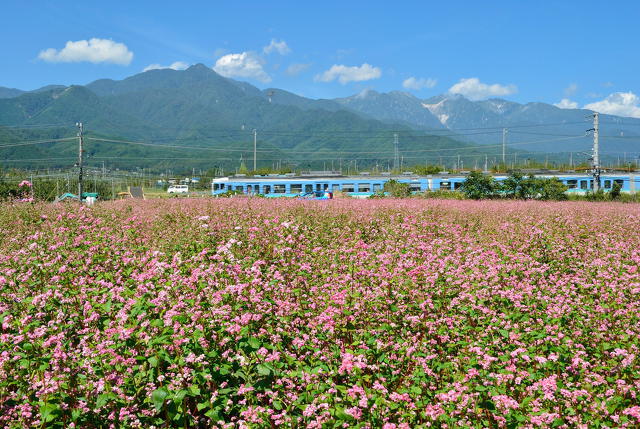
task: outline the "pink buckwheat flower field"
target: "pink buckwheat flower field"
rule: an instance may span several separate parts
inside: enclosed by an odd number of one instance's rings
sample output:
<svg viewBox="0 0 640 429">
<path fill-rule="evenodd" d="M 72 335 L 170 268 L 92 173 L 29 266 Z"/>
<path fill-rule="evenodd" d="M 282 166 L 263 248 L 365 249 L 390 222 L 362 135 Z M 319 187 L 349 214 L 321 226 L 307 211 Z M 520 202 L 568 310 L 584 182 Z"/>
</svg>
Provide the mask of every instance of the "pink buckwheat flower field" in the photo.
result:
<svg viewBox="0 0 640 429">
<path fill-rule="evenodd" d="M 389 200 L 300 201 L 255 199 L 108 202 L 96 206 L 21 204 L 0 206 L 0 427 L 368 427 L 373 428 L 450 427 L 640 427 L 640 210 L 637 205 L 495 201 Z"/>
</svg>

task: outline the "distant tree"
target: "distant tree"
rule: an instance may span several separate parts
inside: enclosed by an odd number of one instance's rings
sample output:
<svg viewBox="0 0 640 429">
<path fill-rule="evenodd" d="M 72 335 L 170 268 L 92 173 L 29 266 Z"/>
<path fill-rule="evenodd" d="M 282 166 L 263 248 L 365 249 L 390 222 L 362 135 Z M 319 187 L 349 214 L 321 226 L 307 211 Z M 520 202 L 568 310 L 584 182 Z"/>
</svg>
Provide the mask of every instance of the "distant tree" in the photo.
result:
<svg viewBox="0 0 640 429">
<path fill-rule="evenodd" d="M 613 200 L 615 200 L 619 198 L 621 194 L 622 185 L 618 182 L 614 182 L 611 189 L 609 193 L 609 198 Z"/>
<path fill-rule="evenodd" d="M 467 198 L 476 199 L 476 200 L 490 198 L 494 197 L 498 188 L 494 178 L 493 177 L 478 171 L 473 171 L 467 176 L 466 180 L 462 183 L 461 190 Z"/>
<path fill-rule="evenodd" d="M 244 160 L 242 160 L 239 168 L 238 173 L 243 174 L 248 174 L 249 172 L 249 171 L 244 162 Z"/>
<path fill-rule="evenodd" d="M 553 177 L 554 178 L 543 178 L 535 179 L 539 182 L 538 189 L 539 189 L 538 198 L 542 200 L 555 200 L 559 201 L 568 199 L 566 192 L 569 188 L 557 178 Z"/>
<path fill-rule="evenodd" d="M 521 190 L 525 177 L 519 170 L 515 170 L 502 182 L 501 189 L 504 195 L 508 198 L 521 198 Z"/>
<path fill-rule="evenodd" d="M 414 172 L 419 175 L 425 175 L 436 174 L 443 170 L 445 168 L 444 167 L 436 165 L 430 165 L 426 166 L 422 165 L 416 165 L 408 169 Z"/>
<path fill-rule="evenodd" d="M 399 182 L 395 179 L 391 179 L 384 184 L 383 188 L 384 192 L 389 193 L 393 197 L 398 198 L 402 198 L 407 197 L 411 195 L 410 187 L 408 183 Z"/>
</svg>

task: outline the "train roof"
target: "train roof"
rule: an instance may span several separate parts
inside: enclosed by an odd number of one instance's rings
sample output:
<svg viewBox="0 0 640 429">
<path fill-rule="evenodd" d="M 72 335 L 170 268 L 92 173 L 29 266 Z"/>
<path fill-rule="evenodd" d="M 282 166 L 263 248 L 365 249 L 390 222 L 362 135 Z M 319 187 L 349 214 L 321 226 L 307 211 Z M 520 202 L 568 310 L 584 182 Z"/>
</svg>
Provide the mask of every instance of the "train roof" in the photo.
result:
<svg viewBox="0 0 640 429">
<path fill-rule="evenodd" d="M 273 175 L 251 176 L 241 175 L 222 177 L 213 179 L 213 183 L 222 183 L 230 181 L 250 183 L 253 182 L 279 182 L 284 181 L 315 182 L 320 180 L 325 181 L 386 181 L 391 179 L 400 180 L 417 180 L 426 178 L 429 179 L 447 179 L 462 178 L 467 176 L 469 172 L 448 173 L 444 172 L 428 175 L 420 175 L 408 172 L 401 174 L 370 174 L 348 175 L 294 175 L 290 174 L 282 175 Z M 575 177 L 592 177 L 591 172 L 569 172 L 547 171 L 521 171 L 526 175 L 533 174 L 537 176 L 556 177 L 562 177 L 566 178 Z M 631 172 L 633 173 L 615 171 L 609 172 L 603 171 L 600 175 L 614 177 L 627 176 L 640 173 L 640 172 Z M 509 173 L 496 173 L 490 175 L 494 177 L 507 177 Z"/>
</svg>

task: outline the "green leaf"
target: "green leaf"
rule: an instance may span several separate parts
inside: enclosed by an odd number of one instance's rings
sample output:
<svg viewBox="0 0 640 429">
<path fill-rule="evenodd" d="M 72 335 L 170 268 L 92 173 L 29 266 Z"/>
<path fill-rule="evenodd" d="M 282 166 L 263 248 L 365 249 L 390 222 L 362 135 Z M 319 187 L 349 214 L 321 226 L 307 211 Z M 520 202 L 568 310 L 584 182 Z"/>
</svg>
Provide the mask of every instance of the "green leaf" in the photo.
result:
<svg viewBox="0 0 640 429">
<path fill-rule="evenodd" d="M 261 344 L 261 341 L 258 339 L 254 337 L 250 337 L 248 341 L 249 345 L 254 349 L 256 349 L 260 348 Z"/>
<path fill-rule="evenodd" d="M 157 357 L 156 356 L 152 356 L 148 358 L 148 361 L 152 367 L 157 367 L 159 362 Z"/>
<path fill-rule="evenodd" d="M 96 407 L 98 408 L 102 407 L 107 404 L 107 403 L 111 397 L 111 395 L 109 394 L 100 394 L 97 398 L 96 403 Z"/>
<path fill-rule="evenodd" d="M 257 366 L 257 370 L 260 375 L 267 376 L 271 374 L 271 369 L 267 366 L 263 364 L 258 364 Z"/>
<path fill-rule="evenodd" d="M 174 394 L 173 400 L 178 404 L 182 402 L 184 398 L 188 393 L 188 391 L 183 389 Z"/>
<path fill-rule="evenodd" d="M 208 401 L 200 403 L 199 402 L 196 406 L 198 411 L 202 411 L 202 410 L 210 407 L 211 405 L 212 404 Z"/>
<path fill-rule="evenodd" d="M 220 417 L 217 410 L 213 410 L 213 409 L 205 413 L 205 416 L 210 418 L 211 420 L 215 422 L 221 419 L 220 418 Z"/>
<path fill-rule="evenodd" d="M 163 407 L 165 399 L 168 395 L 168 391 L 164 388 L 162 388 L 155 390 L 152 394 L 152 402 L 153 402 L 157 412 L 159 412 Z"/>
<path fill-rule="evenodd" d="M 46 423 L 53 421 L 57 417 L 61 414 L 61 411 L 58 404 L 50 403 L 40 405 L 40 410 L 41 420 Z"/>
</svg>

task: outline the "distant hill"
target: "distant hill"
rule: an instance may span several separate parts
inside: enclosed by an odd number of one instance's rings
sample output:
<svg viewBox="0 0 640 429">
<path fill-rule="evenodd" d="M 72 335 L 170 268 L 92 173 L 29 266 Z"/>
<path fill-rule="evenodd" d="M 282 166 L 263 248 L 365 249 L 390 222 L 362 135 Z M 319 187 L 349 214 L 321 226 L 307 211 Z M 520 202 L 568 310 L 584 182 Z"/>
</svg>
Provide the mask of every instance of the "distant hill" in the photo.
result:
<svg viewBox="0 0 640 429">
<path fill-rule="evenodd" d="M 25 92 L 21 90 L 13 88 L 0 87 L 0 99 L 17 97 L 18 96 Z"/>
<path fill-rule="evenodd" d="M 424 162 L 426 154 L 445 148 L 468 148 L 468 144 L 414 130 L 407 125 L 391 124 L 357 114 L 330 100 L 310 100 L 282 90 L 260 90 L 248 84 L 223 77 L 204 65 L 195 65 L 183 71 L 167 70 L 153 70 L 118 81 L 103 79 L 84 86 L 56 87 L 0 100 L 0 124 L 42 137 L 50 126 L 54 127 L 51 136 L 74 136 L 74 123 L 83 122 L 87 131 L 87 149 L 95 161 L 108 157 L 113 164 L 128 162 L 130 167 L 136 154 L 138 166 L 159 167 L 182 163 L 178 158 L 188 158 L 183 164 L 190 165 L 195 162 L 202 167 L 218 165 L 238 166 L 240 158 L 247 160 L 253 156 L 253 129 L 258 129 L 259 165 L 269 166 L 278 161 L 300 167 L 317 168 L 327 162 L 356 161 L 362 166 L 389 163 L 393 155 L 393 133 L 401 133 L 401 150 L 406 161 Z M 51 147 L 58 153 L 74 153 L 74 143 L 61 143 Z M 97 136 L 134 143 L 97 142 L 90 139 Z M 47 157 L 47 146 L 39 146 L 39 157 Z M 480 154 L 475 150 L 469 149 L 469 154 Z"/>
<path fill-rule="evenodd" d="M 582 109 L 561 109 L 550 104 L 535 102 L 522 104 L 500 99 L 472 101 L 460 95 L 446 94 L 421 100 L 407 93 L 397 92 L 381 94 L 371 90 L 354 96 L 336 101 L 365 116 L 385 121 L 391 120 L 400 121 L 415 128 L 438 134 L 438 128 L 449 131 L 452 137 L 463 141 L 494 145 L 502 142 L 502 128 L 508 128 L 507 141 L 515 148 L 527 151 L 556 152 L 577 152 L 590 150 L 592 136 L 570 139 L 564 137 L 585 135 L 586 130 L 592 128 L 591 111 Z M 640 153 L 640 119 L 619 117 L 601 114 L 601 147 L 603 152 Z M 405 103 L 398 101 L 405 99 Z"/>
<path fill-rule="evenodd" d="M 341 105 L 351 110 L 382 121 L 394 123 L 404 123 L 415 128 L 428 129 L 447 129 L 436 116 L 423 106 L 423 101 L 408 93 L 397 91 L 386 93 L 381 93 L 371 90 L 366 90 L 353 96 L 345 98 L 340 98 L 333 100 Z"/>
</svg>

